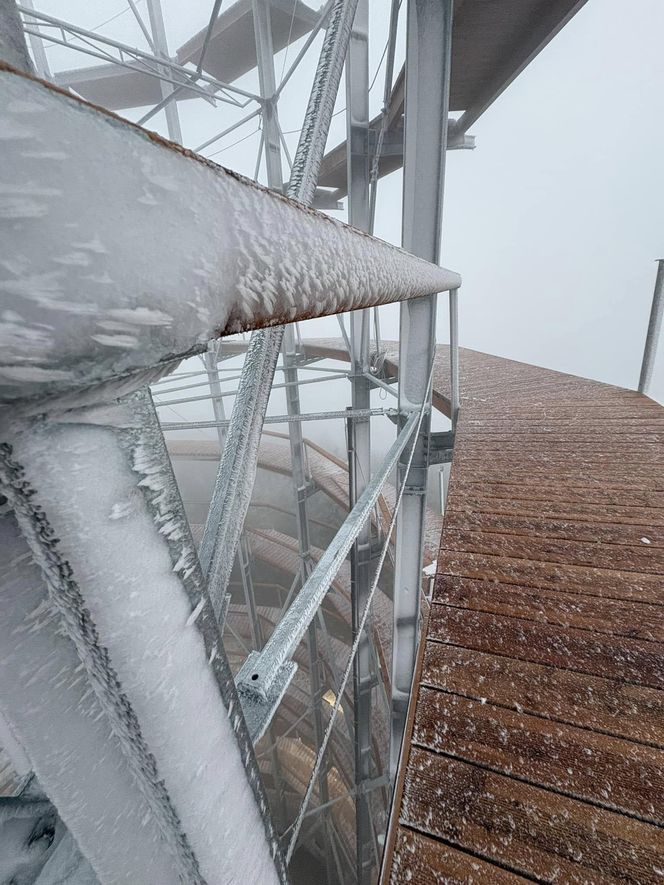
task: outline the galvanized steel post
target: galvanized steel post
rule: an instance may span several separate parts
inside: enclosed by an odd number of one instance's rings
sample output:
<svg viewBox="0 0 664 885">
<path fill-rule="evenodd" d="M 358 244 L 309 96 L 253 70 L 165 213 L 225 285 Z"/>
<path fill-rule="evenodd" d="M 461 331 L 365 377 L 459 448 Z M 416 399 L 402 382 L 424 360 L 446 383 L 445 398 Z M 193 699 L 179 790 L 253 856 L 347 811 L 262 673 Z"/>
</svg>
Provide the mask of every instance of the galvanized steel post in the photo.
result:
<svg viewBox="0 0 664 885">
<path fill-rule="evenodd" d="M 368 137 L 369 115 L 368 0 L 358 0 L 346 63 L 347 171 L 349 224 L 368 232 L 371 224 L 370 207 Z M 368 796 L 364 788 L 371 777 L 372 748 L 371 733 L 372 680 L 369 620 L 362 633 L 353 667 L 356 863 L 358 885 L 369 883 L 373 866 L 372 828 Z M 371 313 L 369 309 L 350 313 L 351 374 L 352 409 L 370 409 L 369 353 Z M 348 418 L 349 488 L 349 507 L 353 507 L 364 491 L 371 477 L 370 418 Z M 351 549 L 351 602 L 353 635 L 355 639 L 370 590 L 371 538 L 371 520 L 366 521 Z"/>
<path fill-rule="evenodd" d="M 638 389 L 642 393 L 646 393 L 650 384 L 657 354 L 657 351 L 664 313 L 664 259 L 659 259 L 656 279 L 648 328 L 646 338 Z"/>
<path fill-rule="evenodd" d="M 403 245 L 409 251 L 436 263 L 439 259 L 442 215 L 451 58 L 452 0 L 431 3 L 426 0 L 408 0 L 405 112 L 403 225 Z M 397 523 L 392 680 L 391 768 L 396 769 L 409 698 L 418 639 L 419 607 L 422 576 L 422 554 L 428 468 L 427 441 L 431 421 L 427 414 L 422 424 L 410 470 L 406 473 L 406 461 L 402 455 L 399 466 L 399 481 L 406 486 Z M 399 408 L 407 412 L 418 408 L 424 397 L 431 395 L 428 386 L 435 346 L 436 295 L 402 304 L 401 311 L 399 372 Z"/>
</svg>

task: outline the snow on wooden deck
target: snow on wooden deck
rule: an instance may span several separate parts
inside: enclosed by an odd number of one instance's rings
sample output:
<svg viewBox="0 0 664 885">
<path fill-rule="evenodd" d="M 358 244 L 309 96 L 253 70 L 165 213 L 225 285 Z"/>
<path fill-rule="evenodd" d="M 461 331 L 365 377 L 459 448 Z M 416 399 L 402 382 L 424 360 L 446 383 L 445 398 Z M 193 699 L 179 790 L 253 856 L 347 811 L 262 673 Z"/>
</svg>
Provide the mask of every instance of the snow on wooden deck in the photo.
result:
<svg viewBox="0 0 664 885">
<path fill-rule="evenodd" d="M 383 873 L 384 883 L 422 885 L 439 882 L 664 882 L 664 420 L 664 408 L 638 393 L 474 352 L 461 351 L 462 403 L 433 603 L 421 646 Z M 438 348 L 435 386 L 439 397 L 448 388 L 447 348 Z"/>
</svg>

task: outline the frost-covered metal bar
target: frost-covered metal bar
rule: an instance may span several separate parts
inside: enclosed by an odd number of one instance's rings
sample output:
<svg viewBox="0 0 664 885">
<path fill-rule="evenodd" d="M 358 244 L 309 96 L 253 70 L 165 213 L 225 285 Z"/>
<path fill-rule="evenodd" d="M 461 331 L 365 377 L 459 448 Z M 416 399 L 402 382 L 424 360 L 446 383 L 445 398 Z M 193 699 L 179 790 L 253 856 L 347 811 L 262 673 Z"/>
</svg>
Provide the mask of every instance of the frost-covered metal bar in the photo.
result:
<svg viewBox="0 0 664 885">
<path fill-rule="evenodd" d="M 404 139 L 404 185 L 402 242 L 405 248 L 432 261 L 438 261 L 440 249 L 451 58 L 452 0 L 431 3 L 426 0 L 409 0 L 407 13 L 406 104 Z M 411 462 L 402 456 L 399 466 L 399 482 L 405 489 L 397 526 L 395 550 L 394 616 L 393 634 L 391 768 L 395 773 L 407 710 L 418 639 L 419 603 L 422 574 L 422 554 L 428 467 L 428 437 L 430 429 L 430 415 L 425 414 Z M 401 305 L 399 376 L 399 404 L 402 412 L 417 408 L 431 393 L 428 383 L 435 349 L 436 297 L 431 296 Z"/>
<path fill-rule="evenodd" d="M 349 204 L 349 222 L 355 227 L 368 232 L 370 225 L 368 129 L 369 128 L 368 0 L 359 0 L 353 24 L 346 64 L 347 173 Z M 372 833 L 369 800 L 364 788 L 372 776 L 372 704 L 373 678 L 369 630 L 365 628 L 362 632 L 353 668 L 353 730 L 355 797 L 356 863 L 356 882 L 361 885 L 370 881 L 373 868 Z M 369 410 L 371 385 L 368 380 L 371 318 L 369 309 L 350 313 L 351 374 L 351 394 L 353 410 Z M 349 470 L 349 504 L 352 509 L 365 490 L 371 477 L 371 443 L 370 418 L 347 418 Z M 361 527 L 350 553 L 351 579 L 351 614 L 353 638 L 356 638 L 370 589 L 371 537 L 371 521 L 367 520 Z"/>
<path fill-rule="evenodd" d="M 292 482 L 295 501 L 295 511 L 300 561 L 300 585 L 304 587 L 314 567 L 311 557 L 307 500 L 309 485 L 309 478 L 306 471 L 306 455 L 301 423 L 296 421 L 289 424 L 289 437 L 292 471 Z M 319 751 L 324 731 L 321 704 L 321 683 L 316 622 L 314 617 L 307 628 L 307 645 L 309 660 L 309 674 L 311 717 L 315 752 Z M 295 418 L 300 416 L 300 406 L 297 363 L 297 348 L 295 336 L 295 325 L 285 326 L 282 347 L 285 376 L 288 385 L 286 389 L 287 406 L 289 415 Z M 326 830 L 325 841 L 326 865 L 328 879 L 333 863 L 332 841 L 335 837 L 329 816 L 325 813 L 323 821 Z M 318 785 L 320 802 L 325 805 L 329 799 L 327 769 L 322 767 L 319 773 Z"/>
<path fill-rule="evenodd" d="M 649 387 L 653 373 L 664 314 L 664 259 L 659 259 L 655 285 L 648 328 L 646 338 L 638 389 L 642 393 L 646 393 Z"/>
<path fill-rule="evenodd" d="M 281 190 L 283 185 L 280 131 L 275 97 L 276 87 L 270 8 L 267 0 L 252 0 L 252 7 L 260 91 L 263 99 L 262 106 L 263 136 L 268 184 L 272 188 Z"/>
<path fill-rule="evenodd" d="M 168 45 L 161 4 L 161 0 L 147 0 L 148 11 L 153 42 L 158 56 L 169 61 Z M 161 78 L 159 82 L 167 124 L 169 138 L 177 143 L 182 144 L 182 134 L 177 106 L 176 102 L 170 99 L 174 90 L 173 86 L 166 82 L 166 78 Z"/>
<path fill-rule="evenodd" d="M 24 37 L 23 26 L 14 0 L 0 0 L 0 58 L 21 70 L 33 72 L 34 68 L 28 52 Z"/>
<path fill-rule="evenodd" d="M 304 413 L 292 415 L 287 414 L 266 416 L 264 424 L 269 425 L 286 423 L 355 418 L 368 418 L 376 416 L 387 416 L 394 417 L 399 413 L 394 409 L 374 408 L 358 410 L 353 409 L 315 413 Z M 209 429 L 218 426 L 227 427 L 230 422 L 226 420 L 221 422 L 211 421 L 169 422 L 159 422 L 163 431 L 171 431 L 197 429 Z"/>
<path fill-rule="evenodd" d="M 0 690 L 2 707 L 50 798 L 102 881 L 221 883 L 233 879 L 274 882 L 286 880 L 249 738 L 239 711 L 234 685 L 149 394 L 141 391 L 121 398 L 104 397 L 97 388 L 88 405 L 66 403 L 62 411 L 41 403 L 36 417 L 3 411 L 0 427 L 0 487 L 15 515 L 1 520 L 6 569 L 1 583 L 3 663 Z M 233 813 L 219 814 L 231 801 Z M 17 537 L 14 518 L 25 541 Z M 27 544 L 32 557 L 21 556 Z"/>
<path fill-rule="evenodd" d="M 388 452 L 383 463 L 368 485 L 311 574 L 307 582 L 282 618 L 260 655 L 251 654 L 237 675 L 236 683 L 241 694 L 243 709 L 252 737 L 256 740 L 262 735 L 295 672 L 296 666 L 290 659 L 306 632 L 333 580 L 364 523 L 370 516 L 384 483 L 404 449 L 418 421 L 418 414 L 413 412 Z"/>
<path fill-rule="evenodd" d="M 49 85 L 4 67 L 0 68 L 0 127 L 3 133 L 3 171 L 8 184 L 1 198 L 4 217 L 11 219 L 0 244 L 0 288 L 7 317 L 0 328 L 0 401 L 61 392 L 153 368 L 195 352 L 203 352 L 211 338 L 287 320 L 322 315 L 419 295 L 460 284 L 458 276 L 422 261 L 198 158 Z M 106 207 L 103 214 L 89 197 L 89 181 Z M 155 231 L 136 248 L 135 230 Z M 28 154 L 51 158 L 34 160 Z"/>
</svg>

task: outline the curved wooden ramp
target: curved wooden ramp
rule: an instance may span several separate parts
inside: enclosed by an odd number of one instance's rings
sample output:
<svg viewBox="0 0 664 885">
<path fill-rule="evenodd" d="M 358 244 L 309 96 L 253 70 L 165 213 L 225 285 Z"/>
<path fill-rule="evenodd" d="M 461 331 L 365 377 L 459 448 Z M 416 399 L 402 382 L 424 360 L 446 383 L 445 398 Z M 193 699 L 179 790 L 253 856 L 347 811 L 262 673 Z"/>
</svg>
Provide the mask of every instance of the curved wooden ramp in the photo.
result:
<svg viewBox="0 0 664 885">
<path fill-rule="evenodd" d="M 422 885 L 447 882 L 501 883 L 527 881 L 603 883 L 664 883 L 664 418 L 664 408 L 634 392 L 474 352 L 461 351 L 462 403 L 434 597 L 420 650 L 383 871 L 384 883 Z M 435 388 L 447 390 L 447 348 L 438 347 Z"/>
</svg>

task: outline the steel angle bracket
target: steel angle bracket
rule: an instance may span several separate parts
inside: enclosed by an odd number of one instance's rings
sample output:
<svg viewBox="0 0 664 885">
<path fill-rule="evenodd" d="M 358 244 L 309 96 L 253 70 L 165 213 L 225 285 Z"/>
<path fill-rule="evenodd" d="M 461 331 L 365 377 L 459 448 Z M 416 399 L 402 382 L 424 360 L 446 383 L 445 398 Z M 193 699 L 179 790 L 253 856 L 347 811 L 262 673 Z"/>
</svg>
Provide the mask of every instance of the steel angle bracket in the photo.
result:
<svg viewBox="0 0 664 885">
<path fill-rule="evenodd" d="M 266 731 L 297 669 L 297 663 L 288 660 L 278 669 L 275 677 L 264 696 L 252 689 L 251 683 L 255 668 L 260 656 L 256 651 L 252 651 L 239 671 L 236 677 L 236 684 L 245 721 L 252 741 L 255 745 Z"/>
</svg>

